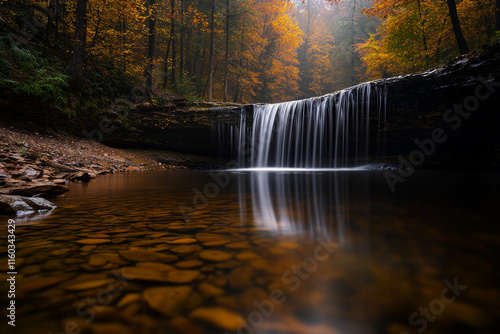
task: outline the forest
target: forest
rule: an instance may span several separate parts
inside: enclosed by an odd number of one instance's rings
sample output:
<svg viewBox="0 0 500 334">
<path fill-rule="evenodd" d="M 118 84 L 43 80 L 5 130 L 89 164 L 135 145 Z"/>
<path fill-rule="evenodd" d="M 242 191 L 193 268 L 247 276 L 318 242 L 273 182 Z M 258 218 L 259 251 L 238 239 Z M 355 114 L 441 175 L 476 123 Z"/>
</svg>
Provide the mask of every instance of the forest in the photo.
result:
<svg viewBox="0 0 500 334">
<path fill-rule="evenodd" d="M 500 333 L 498 258 L 500 249 L 500 0 L 0 0 L 0 224 L 3 228 L 0 273 L 3 314 L 0 333 L 119 334 L 367 334 L 451 333 L 470 334 Z"/>
<path fill-rule="evenodd" d="M 77 110 L 86 111 L 89 98 L 103 97 L 102 102 L 127 93 L 161 101 L 177 96 L 193 100 L 238 102 L 243 103 L 284 101 L 326 94 L 366 81 L 417 72 L 442 65 L 454 58 L 498 39 L 498 1 L 492 0 L 196 0 L 56 0 L 44 1 L 22 0 L 1 0 L 0 5 L 0 74 L 1 98 L 27 97 L 37 105 L 50 102 L 65 106 L 78 106 Z"/>
</svg>

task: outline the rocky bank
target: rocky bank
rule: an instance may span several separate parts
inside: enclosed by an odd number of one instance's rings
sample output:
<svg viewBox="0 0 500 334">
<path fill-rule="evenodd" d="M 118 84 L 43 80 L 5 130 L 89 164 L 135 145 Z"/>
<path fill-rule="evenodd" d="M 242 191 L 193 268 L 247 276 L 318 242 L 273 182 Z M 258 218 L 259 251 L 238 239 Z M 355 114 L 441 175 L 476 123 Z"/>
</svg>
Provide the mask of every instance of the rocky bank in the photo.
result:
<svg viewBox="0 0 500 334">
<path fill-rule="evenodd" d="M 155 171 L 173 168 L 179 168 L 179 166 L 159 162 L 153 157 L 111 148 L 91 140 L 55 134 L 46 134 L 17 130 L 11 127 L 0 126 L 0 214 L 12 214 L 52 209 L 56 207 L 46 199 L 63 195 L 69 191 L 68 183 L 74 181 L 86 182 L 102 174 L 121 172 Z"/>
</svg>

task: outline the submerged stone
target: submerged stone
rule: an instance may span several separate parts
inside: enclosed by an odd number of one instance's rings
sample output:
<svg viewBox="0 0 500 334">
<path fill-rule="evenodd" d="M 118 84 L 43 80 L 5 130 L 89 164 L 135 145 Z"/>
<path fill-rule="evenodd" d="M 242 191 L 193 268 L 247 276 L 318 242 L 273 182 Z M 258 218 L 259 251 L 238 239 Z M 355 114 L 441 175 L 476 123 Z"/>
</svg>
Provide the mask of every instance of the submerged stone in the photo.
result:
<svg viewBox="0 0 500 334">
<path fill-rule="evenodd" d="M 242 317 L 238 314 L 225 308 L 219 307 L 202 307 L 197 309 L 196 309 L 189 314 L 189 318 L 196 320 L 200 320 L 211 324 L 223 330 L 232 331 L 236 331 L 241 325 L 246 324 Z"/>
<path fill-rule="evenodd" d="M 206 282 L 202 282 L 198 287 L 198 289 L 204 296 L 209 297 L 219 296 L 223 295 L 225 291 L 222 289 L 211 284 Z"/>
<path fill-rule="evenodd" d="M 130 293 L 126 295 L 118 302 L 117 307 L 120 308 L 121 308 L 135 302 L 139 301 L 141 298 L 141 294 L 139 293 Z"/>
<path fill-rule="evenodd" d="M 175 263 L 175 266 L 182 269 L 187 269 L 197 267 L 199 267 L 203 265 L 203 262 L 199 260 L 195 259 L 191 259 L 191 260 L 180 261 L 180 262 Z"/>
<path fill-rule="evenodd" d="M 176 287 L 155 287 L 144 290 L 143 297 L 151 309 L 170 317 L 175 316 L 183 310 L 184 306 L 192 292 L 192 288 L 188 286 L 178 286 Z"/>
<path fill-rule="evenodd" d="M 107 260 L 99 254 L 94 254 L 90 256 L 89 263 L 87 263 L 91 266 L 95 266 L 97 267 L 105 265 L 107 262 Z"/>
<path fill-rule="evenodd" d="M 89 281 L 78 283 L 72 284 L 68 286 L 64 288 L 69 291 L 73 291 L 86 290 L 103 286 L 110 283 L 110 279 L 106 279 L 102 280 L 99 280 Z"/>
<path fill-rule="evenodd" d="M 119 252 L 122 257 L 126 260 L 133 262 L 143 262 L 147 261 L 154 262 L 172 262 L 178 260 L 177 256 L 164 254 L 155 252 L 138 249 L 130 249 L 128 250 L 123 250 Z"/>
<path fill-rule="evenodd" d="M 215 250 L 204 250 L 199 253 L 200 258 L 205 260 L 217 262 L 226 261 L 232 258 L 232 254 L 226 252 Z"/>
<path fill-rule="evenodd" d="M 171 251 L 176 253 L 183 254 L 187 254 L 197 252 L 201 250 L 202 249 L 200 246 L 196 245 L 184 245 L 176 247 L 175 247 L 171 249 Z"/>
<path fill-rule="evenodd" d="M 174 266 L 158 262 L 140 262 L 135 265 L 138 267 L 154 270 L 162 272 L 166 272 L 168 271 L 175 270 L 175 268 Z"/>
<path fill-rule="evenodd" d="M 187 244 L 196 243 L 197 241 L 197 239 L 191 238 L 180 238 L 182 239 L 177 239 L 169 241 L 167 241 L 167 243 L 172 244 Z"/>
<path fill-rule="evenodd" d="M 83 239 L 75 241 L 76 243 L 88 245 L 102 244 L 111 242 L 111 240 L 109 239 Z"/>
</svg>

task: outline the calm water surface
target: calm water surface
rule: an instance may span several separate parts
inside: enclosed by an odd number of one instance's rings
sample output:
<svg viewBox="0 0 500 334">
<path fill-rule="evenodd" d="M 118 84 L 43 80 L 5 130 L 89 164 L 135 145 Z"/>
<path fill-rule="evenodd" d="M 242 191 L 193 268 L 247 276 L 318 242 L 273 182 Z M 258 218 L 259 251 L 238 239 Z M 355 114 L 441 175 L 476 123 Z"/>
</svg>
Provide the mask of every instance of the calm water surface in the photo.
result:
<svg viewBox="0 0 500 334">
<path fill-rule="evenodd" d="M 308 333 L 498 333 L 500 329 L 500 294 L 498 269 L 500 200 L 500 172 L 418 172 L 391 192 L 382 172 L 357 171 L 321 172 L 247 172 L 172 171 L 161 173 L 133 173 L 102 176 L 89 183 L 74 183 L 67 197 L 55 201 L 59 207 L 49 215 L 36 220 L 18 219 L 16 234 L 17 258 L 16 327 L 14 331 L 2 321 L 2 332 L 23 333 Z M 4 283 L 8 275 L 0 274 Z"/>
</svg>

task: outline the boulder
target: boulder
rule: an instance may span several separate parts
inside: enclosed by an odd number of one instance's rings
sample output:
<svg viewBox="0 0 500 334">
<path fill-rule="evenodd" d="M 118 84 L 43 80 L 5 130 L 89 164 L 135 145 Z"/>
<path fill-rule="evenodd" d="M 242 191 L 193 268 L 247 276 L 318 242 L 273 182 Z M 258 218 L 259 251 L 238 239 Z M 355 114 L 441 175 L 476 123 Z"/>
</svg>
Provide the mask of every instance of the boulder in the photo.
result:
<svg viewBox="0 0 500 334">
<path fill-rule="evenodd" d="M 0 177 L 10 177 L 10 175 L 5 166 L 1 163 L 0 164 Z"/>
<path fill-rule="evenodd" d="M 17 214 L 30 213 L 38 211 L 49 210 L 56 208 L 54 204 L 42 198 L 30 198 L 21 196 L 7 195 L 0 195 L 0 213 L 5 214 Z"/>
<path fill-rule="evenodd" d="M 45 198 L 51 198 L 60 195 L 69 191 L 69 187 L 62 185 L 57 185 L 51 182 L 34 182 L 23 186 L 17 187 L 10 189 L 9 194 L 22 196 L 29 197 L 37 196 Z"/>
<path fill-rule="evenodd" d="M 74 181 L 86 181 L 84 182 L 90 181 L 92 177 L 91 176 L 90 174 L 86 172 L 81 171 L 75 173 L 70 176 L 69 175 L 69 180 Z"/>
<path fill-rule="evenodd" d="M 21 174 L 20 179 L 25 181 L 29 181 L 40 177 L 43 175 L 43 172 L 38 171 L 33 168 L 26 166 L 20 170 Z"/>
</svg>

